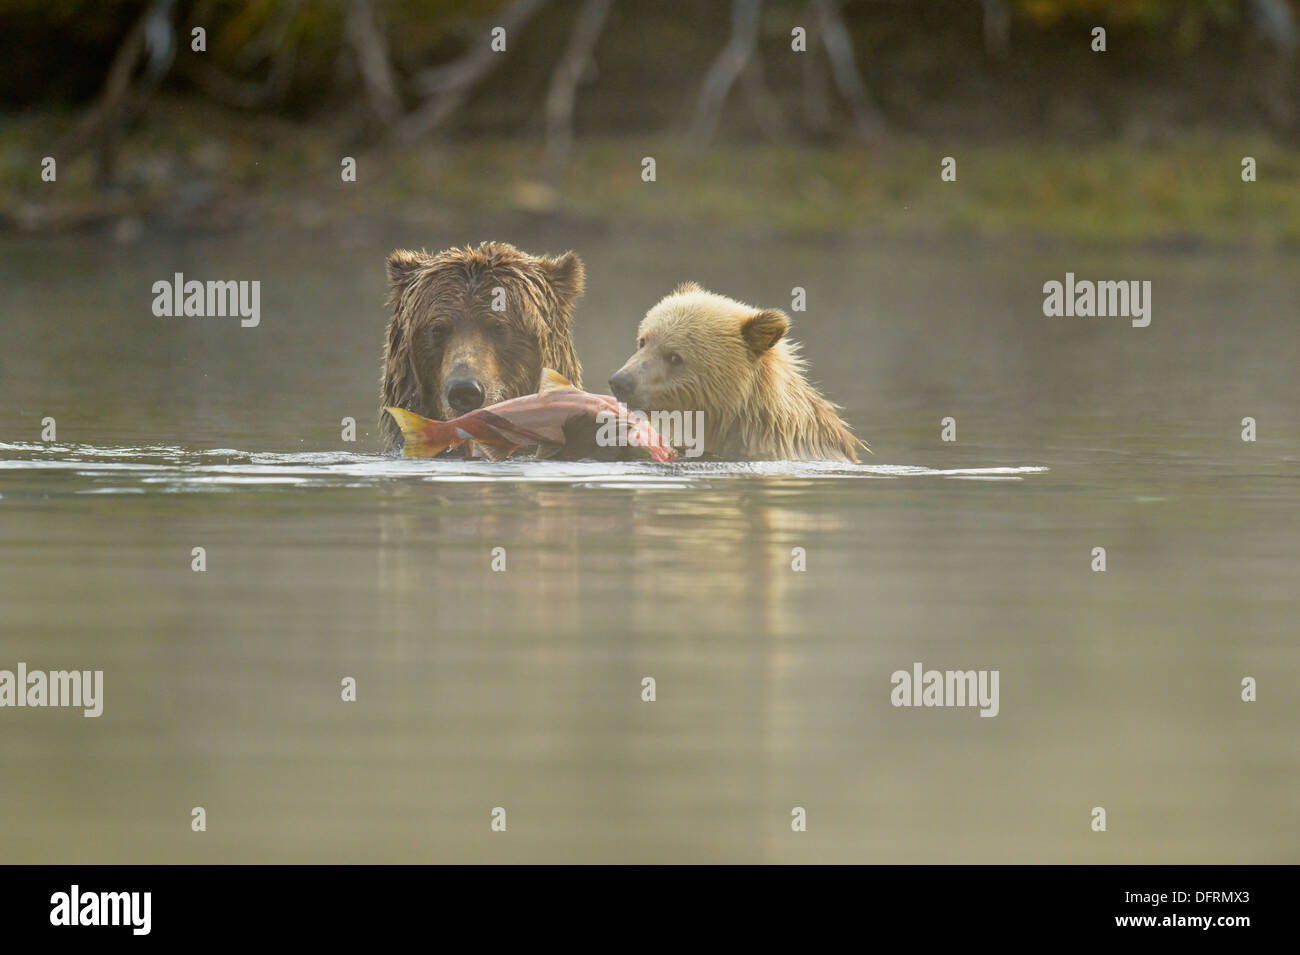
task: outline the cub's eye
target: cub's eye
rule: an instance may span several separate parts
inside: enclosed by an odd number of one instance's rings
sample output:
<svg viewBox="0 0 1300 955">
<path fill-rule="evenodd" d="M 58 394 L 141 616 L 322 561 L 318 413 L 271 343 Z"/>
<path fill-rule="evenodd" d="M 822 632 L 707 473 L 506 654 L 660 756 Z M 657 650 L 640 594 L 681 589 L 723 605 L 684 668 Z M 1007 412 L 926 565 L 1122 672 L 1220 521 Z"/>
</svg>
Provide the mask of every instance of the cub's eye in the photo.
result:
<svg viewBox="0 0 1300 955">
<path fill-rule="evenodd" d="M 435 345 L 443 342 L 446 338 L 449 332 L 448 324 L 440 323 L 431 326 L 427 333 L 429 340 Z"/>
<path fill-rule="evenodd" d="M 638 349 L 644 348 L 646 344 L 646 338 L 642 337 L 642 338 L 638 339 L 637 345 Z"/>
<path fill-rule="evenodd" d="M 679 366 L 683 363 L 683 359 L 679 353 L 674 352 L 669 354 L 668 359 L 669 364 L 673 366 Z"/>
<path fill-rule="evenodd" d="M 490 329 L 490 333 L 493 338 L 499 340 L 505 339 L 509 334 L 509 326 L 504 322 L 494 322 Z"/>
</svg>

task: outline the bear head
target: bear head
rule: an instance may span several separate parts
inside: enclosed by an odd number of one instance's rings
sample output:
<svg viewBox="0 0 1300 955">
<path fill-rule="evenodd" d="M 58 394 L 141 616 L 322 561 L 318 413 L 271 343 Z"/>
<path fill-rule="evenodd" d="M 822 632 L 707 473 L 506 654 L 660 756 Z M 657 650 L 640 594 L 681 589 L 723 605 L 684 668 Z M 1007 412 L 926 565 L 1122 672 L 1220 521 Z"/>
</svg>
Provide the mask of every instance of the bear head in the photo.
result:
<svg viewBox="0 0 1300 955">
<path fill-rule="evenodd" d="M 759 309 L 705 290 L 694 283 L 685 283 L 650 309 L 640 324 L 635 352 L 609 382 L 615 396 L 630 408 L 648 412 L 704 411 L 706 432 L 717 432 L 736 419 L 752 396 L 765 366 L 774 360 L 790 362 L 783 339 L 790 328 L 789 318 L 779 309 Z"/>
<path fill-rule="evenodd" d="M 485 405 L 537 392 L 542 368 L 553 368 L 580 387 L 581 371 L 572 339 L 573 306 L 584 289 L 585 275 L 581 259 L 572 251 L 554 258 L 530 255 L 506 243 L 485 242 L 475 247 L 453 248 L 435 254 L 399 249 L 389 255 L 387 263 L 392 314 L 388 325 L 382 372 L 380 423 L 387 448 L 401 447 L 401 433 L 383 407 L 390 405 L 444 421 Z"/>
</svg>

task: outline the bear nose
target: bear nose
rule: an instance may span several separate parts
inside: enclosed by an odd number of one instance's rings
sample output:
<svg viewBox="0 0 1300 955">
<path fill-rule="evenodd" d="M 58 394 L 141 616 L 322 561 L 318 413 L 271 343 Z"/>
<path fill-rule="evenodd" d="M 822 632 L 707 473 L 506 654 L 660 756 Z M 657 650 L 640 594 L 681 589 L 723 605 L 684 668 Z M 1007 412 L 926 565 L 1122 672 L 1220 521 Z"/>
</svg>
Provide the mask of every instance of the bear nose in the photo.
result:
<svg viewBox="0 0 1300 955">
<path fill-rule="evenodd" d="M 482 385 L 477 379 L 471 378 L 449 379 L 446 388 L 446 399 L 451 408 L 460 415 L 481 407 L 485 398 L 485 391 Z"/>
<path fill-rule="evenodd" d="M 620 370 L 609 379 L 609 383 L 614 395 L 620 402 L 627 404 L 632 396 L 634 389 L 631 375 L 625 370 Z"/>
</svg>

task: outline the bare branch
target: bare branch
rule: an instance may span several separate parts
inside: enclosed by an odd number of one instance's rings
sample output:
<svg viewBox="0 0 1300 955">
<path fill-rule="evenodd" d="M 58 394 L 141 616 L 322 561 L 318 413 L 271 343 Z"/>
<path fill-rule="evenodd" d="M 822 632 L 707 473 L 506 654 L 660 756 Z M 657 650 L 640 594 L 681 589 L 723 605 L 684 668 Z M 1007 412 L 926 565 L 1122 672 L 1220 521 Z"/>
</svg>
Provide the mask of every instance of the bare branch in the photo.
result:
<svg viewBox="0 0 1300 955">
<path fill-rule="evenodd" d="M 983 11 L 983 27 L 985 48 L 989 56 L 1000 59 L 1005 57 L 1009 51 L 1010 31 L 1010 12 L 1005 0 L 981 0 Z"/>
<path fill-rule="evenodd" d="M 824 135 L 829 131 L 831 124 L 831 116 L 827 86 L 820 48 L 815 43 L 801 55 L 802 93 L 802 108 L 803 120 L 807 128 L 818 135 Z"/>
<path fill-rule="evenodd" d="M 883 133 L 886 125 L 883 115 L 870 96 L 855 63 L 852 40 L 840 14 L 838 0 L 813 0 L 824 44 L 831 62 L 833 76 L 837 86 L 850 108 L 860 135 L 868 141 L 878 139 Z"/>
<path fill-rule="evenodd" d="M 58 150 L 68 159 L 75 157 L 98 141 L 97 177 L 102 184 L 113 177 L 123 128 L 133 114 L 165 75 L 174 60 L 175 41 L 172 35 L 171 12 L 176 0 L 153 0 L 125 37 L 111 64 L 101 93 L 92 107 L 61 141 Z M 142 78 L 136 79 L 137 68 L 147 55 Z"/>
<path fill-rule="evenodd" d="M 613 0 L 587 0 L 575 21 L 575 26 L 565 51 L 553 72 L 546 102 L 547 136 L 547 163 L 554 168 L 563 163 L 569 154 L 573 137 L 573 113 L 577 87 L 590 61 Z"/>
<path fill-rule="evenodd" d="M 296 54 L 295 45 L 289 41 L 290 31 L 300 0 L 287 0 L 275 13 L 266 26 L 236 52 L 234 60 L 235 75 L 228 74 L 206 57 L 190 57 L 181 59 L 180 70 L 214 100 L 245 109 L 256 109 L 282 100 L 289 87 Z M 259 81 L 242 79 L 238 74 L 253 70 L 264 60 L 271 61 L 267 79 Z"/>
<path fill-rule="evenodd" d="M 369 104 L 381 121 L 390 126 L 398 120 L 402 111 L 401 103 L 385 37 L 379 27 L 371 0 L 350 0 L 347 13 L 346 30 L 348 38 L 355 52 Z"/>
<path fill-rule="evenodd" d="M 752 56 L 757 40 L 761 0 L 733 0 L 731 33 L 729 40 L 710 67 L 703 82 L 691 128 L 691 140 L 698 146 L 707 143 L 713 136 L 728 94 Z"/>
<path fill-rule="evenodd" d="M 463 104 L 475 87 L 501 63 L 506 54 L 494 52 L 488 43 L 478 43 L 467 53 L 452 63 L 417 75 L 415 83 L 427 96 L 426 102 L 408 116 L 398 130 L 398 139 L 408 143 L 418 139 L 447 121 Z M 521 27 L 545 4 L 547 0 L 516 0 L 493 25 L 505 28 L 508 36 Z"/>
<path fill-rule="evenodd" d="M 1293 52 L 1297 45 L 1297 23 L 1290 6 L 1283 0 L 1250 0 L 1249 6 L 1252 22 L 1256 31 L 1278 49 Z"/>
</svg>

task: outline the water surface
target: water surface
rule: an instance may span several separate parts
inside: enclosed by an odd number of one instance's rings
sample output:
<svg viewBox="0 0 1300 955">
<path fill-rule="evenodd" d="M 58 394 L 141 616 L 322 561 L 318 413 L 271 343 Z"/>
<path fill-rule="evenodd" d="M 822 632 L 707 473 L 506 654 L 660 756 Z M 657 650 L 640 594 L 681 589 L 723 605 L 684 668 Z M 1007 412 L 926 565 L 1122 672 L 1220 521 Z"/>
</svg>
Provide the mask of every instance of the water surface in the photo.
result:
<svg viewBox="0 0 1300 955">
<path fill-rule="evenodd" d="M 817 379 L 877 451 L 860 466 L 413 462 L 375 454 L 376 381 L 383 323 L 382 257 L 388 247 L 465 241 L 437 230 L 326 243 L 217 238 L 116 247 L 84 240 L 0 242 L 7 309 L 0 360 L 0 667 L 104 669 L 105 711 L 0 710 L 0 857 L 7 861 L 869 861 L 1298 862 L 1300 770 L 1296 573 L 1300 556 L 1294 261 L 967 247 L 901 248 L 868 240 L 825 248 L 770 240 L 719 244 L 522 229 L 511 239 L 537 251 L 576 247 L 588 261 L 589 292 L 578 312 L 578 343 L 592 388 L 628 354 L 639 314 L 686 278 L 764 304 L 787 304 L 792 285 L 809 289 L 809 312 L 792 315 Z M 1043 318 L 1040 285 L 1069 271 L 1154 280 L 1153 325 Z M 149 285 L 173 273 L 262 279 L 263 325 L 154 319 Z M 912 666 L 1000 670 L 1000 713 L 891 707 L 889 674 Z M 1089 831 L 1091 807 L 1107 807 L 1109 832 Z M 1258 679 L 1259 702 L 1240 702 L 1242 677 Z M 808 832 L 790 832 L 791 807 L 808 809 Z M 190 832 L 191 807 L 207 809 L 208 832 Z M 508 832 L 488 830 L 494 806 L 507 808 Z M 358 702 L 340 702 L 340 680 L 357 679 Z M 957 419 L 958 442 L 940 441 L 942 417 Z M 1239 440 L 1245 415 L 1257 418 L 1259 441 Z M 358 421 L 358 442 L 340 441 L 340 421 Z M 1107 548 L 1107 572 L 1091 571 L 1095 546 Z M 657 702 L 640 700 L 645 676 L 657 680 Z M 57 419 L 56 440 L 40 441 L 43 417 Z M 192 548 L 202 546 L 208 569 L 191 571 Z"/>
</svg>

